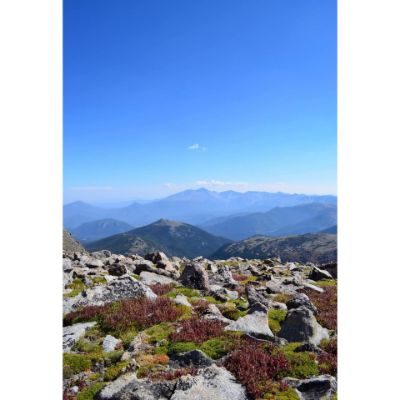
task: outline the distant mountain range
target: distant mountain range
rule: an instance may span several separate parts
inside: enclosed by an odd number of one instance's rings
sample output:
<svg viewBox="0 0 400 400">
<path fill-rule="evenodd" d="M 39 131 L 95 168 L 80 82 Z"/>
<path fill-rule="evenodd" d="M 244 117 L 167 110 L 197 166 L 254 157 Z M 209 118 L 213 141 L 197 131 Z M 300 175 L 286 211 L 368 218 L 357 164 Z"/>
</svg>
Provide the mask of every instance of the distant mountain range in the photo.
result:
<svg viewBox="0 0 400 400">
<path fill-rule="evenodd" d="M 142 255 L 157 250 L 165 252 L 168 256 L 173 256 L 193 258 L 197 256 L 209 256 L 222 246 L 231 242 L 230 240 L 210 234 L 194 226 L 185 223 L 161 219 L 152 224 L 123 233 L 117 234 L 86 245 L 86 248 L 91 251 L 107 249 L 114 253 L 127 254 L 137 254 Z"/>
<path fill-rule="evenodd" d="M 318 232 L 332 227 L 337 221 L 337 208 L 336 204 L 324 203 L 310 203 L 289 207 L 276 207 L 269 211 L 264 213 L 255 213 L 236 215 L 225 217 L 221 217 L 209 221 L 199 226 L 203 229 L 210 233 L 228 238 L 234 240 L 241 240 L 256 235 L 279 236 L 284 236 Z"/>
<path fill-rule="evenodd" d="M 104 238 L 116 234 L 125 232 L 133 229 L 133 227 L 127 223 L 110 218 L 108 218 L 84 223 L 76 228 L 71 229 L 70 231 L 74 237 L 82 243 L 86 243 Z"/>
<path fill-rule="evenodd" d="M 64 227 L 71 230 L 85 223 L 109 218 L 124 222 L 133 226 L 143 226 L 161 218 L 183 221 L 187 223 L 197 225 L 202 224 L 211 219 L 236 214 L 264 213 L 276 207 L 290 207 L 308 203 L 336 204 L 337 200 L 335 196 L 326 195 L 324 196 L 297 194 L 258 192 L 250 192 L 242 193 L 233 191 L 217 192 L 203 189 L 187 190 L 162 199 L 146 203 L 133 203 L 127 206 L 116 208 L 101 208 L 79 201 L 64 205 Z"/>
<path fill-rule="evenodd" d="M 263 258 L 280 257 L 283 262 L 292 261 L 304 262 L 325 263 L 337 260 L 337 238 L 336 234 L 319 233 L 314 234 L 309 234 L 272 238 L 274 237 L 258 236 L 252 237 L 242 241 L 226 245 L 221 248 L 214 253 L 210 258 L 217 259 L 226 259 L 233 256 L 245 258 Z"/>
</svg>

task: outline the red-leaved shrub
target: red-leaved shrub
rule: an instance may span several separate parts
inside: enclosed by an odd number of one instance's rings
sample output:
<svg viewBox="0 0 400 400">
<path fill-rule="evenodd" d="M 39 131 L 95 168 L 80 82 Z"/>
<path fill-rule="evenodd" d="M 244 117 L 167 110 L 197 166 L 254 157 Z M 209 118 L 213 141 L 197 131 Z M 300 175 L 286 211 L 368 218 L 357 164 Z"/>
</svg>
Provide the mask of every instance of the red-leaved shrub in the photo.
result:
<svg viewBox="0 0 400 400">
<path fill-rule="evenodd" d="M 266 349 L 264 345 L 256 341 L 246 338 L 241 340 L 237 347 L 230 353 L 227 356 L 222 365 L 231 372 L 246 388 L 249 394 L 253 398 L 261 398 L 263 394 L 271 391 L 272 387 L 276 387 L 277 383 L 276 381 L 283 377 L 290 369 L 290 363 L 282 353 Z M 282 391 L 285 388 L 280 383 Z"/>
<path fill-rule="evenodd" d="M 162 322 L 172 322 L 182 315 L 182 310 L 175 305 L 167 298 L 159 298 L 152 300 L 146 298 L 134 299 L 128 299 L 106 304 L 102 306 L 89 306 L 80 310 L 74 311 L 66 315 L 64 319 L 64 324 L 68 325 L 72 323 L 84 321 L 97 320 L 102 328 L 106 331 L 122 332 L 133 326 L 143 329 Z"/>
<path fill-rule="evenodd" d="M 150 285 L 149 285 L 153 292 L 159 296 L 161 296 L 169 292 L 173 289 L 173 285 L 171 284 L 163 284 L 158 283 Z"/>
<path fill-rule="evenodd" d="M 319 323 L 325 327 L 332 330 L 337 330 L 337 290 L 336 286 L 329 286 L 324 288 L 324 293 L 318 293 L 310 289 L 303 290 L 317 308 L 318 310 L 316 317 Z"/>
<path fill-rule="evenodd" d="M 209 306 L 209 302 L 205 300 L 201 299 L 202 300 L 197 300 L 192 302 L 192 305 L 194 310 L 199 316 L 203 315 L 208 308 Z"/>
<path fill-rule="evenodd" d="M 237 281 L 244 281 L 248 279 L 249 277 L 248 275 L 234 274 L 232 274 L 233 279 Z"/>
<path fill-rule="evenodd" d="M 207 340 L 212 338 L 221 336 L 224 332 L 224 325 L 220 321 L 206 320 L 200 319 L 194 316 L 193 318 L 183 321 L 180 325 L 177 332 L 175 332 L 170 335 L 170 339 L 175 342 L 194 342 L 200 344 Z"/>
<path fill-rule="evenodd" d="M 321 373 L 325 374 L 329 374 L 335 376 L 337 373 L 337 340 L 331 340 L 328 344 L 320 346 L 324 351 L 324 353 L 319 354 L 317 360 L 318 358 L 319 368 Z"/>
</svg>

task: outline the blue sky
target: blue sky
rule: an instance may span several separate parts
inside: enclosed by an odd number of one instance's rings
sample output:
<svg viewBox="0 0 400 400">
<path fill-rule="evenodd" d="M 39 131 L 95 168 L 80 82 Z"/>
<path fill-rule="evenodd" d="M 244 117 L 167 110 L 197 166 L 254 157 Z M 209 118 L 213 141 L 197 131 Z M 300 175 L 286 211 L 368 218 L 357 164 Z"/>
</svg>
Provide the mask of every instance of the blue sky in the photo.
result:
<svg viewBox="0 0 400 400">
<path fill-rule="evenodd" d="M 257 190 L 314 193 L 336 193 L 336 0 L 204 0 L 198 1 L 176 0 L 64 0 L 64 201 L 84 200 L 93 202 L 156 198 L 189 188 L 204 187 L 215 190 Z"/>
</svg>

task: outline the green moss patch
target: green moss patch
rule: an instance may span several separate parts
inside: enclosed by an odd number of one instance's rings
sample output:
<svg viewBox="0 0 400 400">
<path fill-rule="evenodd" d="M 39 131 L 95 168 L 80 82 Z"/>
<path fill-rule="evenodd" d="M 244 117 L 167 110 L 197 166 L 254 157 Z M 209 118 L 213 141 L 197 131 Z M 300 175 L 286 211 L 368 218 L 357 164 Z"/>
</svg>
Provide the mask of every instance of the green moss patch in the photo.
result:
<svg viewBox="0 0 400 400">
<path fill-rule="evenodd" d="M 168 354 L 173 355 L 171 354 L 176 354 L 185 352 L 193 350 L 199 347 L 193 342 L 177 342 L 175 343 L 170 343 L 168 347 Z"/>
<path fill-rule="evenodd" d="M 302 344 L 300 343 L 290 343 L 282 348 L 281 350 L 286 357 L 290 363 L 290 371 L 287 376 L 289 376 L 300 379 L 304 379 L 319 374 L 319 370 L 316 361 L 316 357 L 313 353 L 307 352 L 295 352 L 294 350 Z"/>
<path fill-rule="evenodd" d="M 210 339 L 206 341 L 200 346 L 200 350 L 201 350 L 211 358 L 214 359 L 218 359 L 225 355 L 234 348 L 234 344 L 229 339 L 228 337 L 222 337 L 220 338 L 216 338 Z"/>
<path fill-rule="evenodd" d="M 126 359 L 125 361 L 121 361 L 111 366 L 106 369 L 104 375 L 104 379 L 107 381 L 111 381 L 115 379 L 125 371 L 129 363 Z"/>
<path fill-rule="evenodd" d="M 279 310 L 271 309 L 268 312 L 268 323 L 271 330 L 274 334 L 276 334 L 280 331 L 282 322 L 286 319 L 287 311 L 283 310 Z"/>
<path fill-rule="evenodd" d="M 199 296 L 200 294 L 199 290 L 182 287 L 178 287 L 176 288 L 175 288 L 171 291 L 169 293 L 165 294 L 165 297 L 174 298 L 179 294 L 183 295 L 189 298 Z"/>
<path fill-rule="evenodd" d="M 86 355 L 69 353 L 65 353 L 63 356 L 63 373 L 66 378 L 70 377 L 73 375 L 89 369 L 90 369 L 92 364 L 90 359 Z"/>
<path fill-rule="evenodd" d="M 325 279 L 327 280 L 323 280 L 317 281 L 315 282 L 315 286 L 322 287 L 329 287 L 338 285 L 336 280 L 331 280 Z"/>
<path fill-rule="evenodd" d="M 72 283 L 67 286 L 68 289 L 72 289 L 72 291 L 66 294 L 64 294 L 64 297 L 74 297 L 76 296 L 84 290 L 87 288 L 81 279 L 75 279 Z"/>
<path fill-rule="evenodd" d="M 170 323 L 160 323 L 149 328 L 144 331 L 149 337 L 150 344 L 151 343 L 155 343 L 168 338 L 169 335 L 173 332 L 174 332 L 174 328 L 172 324 Z"/>
<path fill-rule="evenodd" d="M 103 382 L 98 382 L 100 383 L 95 383 L 92 385 L 84 388 L 77 396 L 77 400 L 93 400 L 94 396 L 107 384 Z"/>
</svg>

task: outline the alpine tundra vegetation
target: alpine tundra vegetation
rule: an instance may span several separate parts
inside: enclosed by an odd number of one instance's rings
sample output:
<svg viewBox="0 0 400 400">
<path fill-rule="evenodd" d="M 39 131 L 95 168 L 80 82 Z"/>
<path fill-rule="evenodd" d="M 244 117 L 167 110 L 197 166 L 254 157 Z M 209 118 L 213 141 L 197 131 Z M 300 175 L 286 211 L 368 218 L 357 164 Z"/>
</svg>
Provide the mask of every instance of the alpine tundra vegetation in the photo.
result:
<svg viewBox="0 0 400 400">
<path fill-rule="evenodd" d="M 212 260 L 202 257 L 192 259 L 167 255 L 162 252 L 153 252 L 144 256 L 113 254 L 107 250 L 88 253 L 67 235 L 68 242 L 63 254 L 64 297 L 63 336 L 63 384 L 64 400 L 129 400 L 172 399 L 236 400 L 265 399 L 289 400 L 302 399 L 336 399 L 336 334 L 336 264 L 316 265 L 312 263 L 282 262 L 279 258 L 261 259 L 248 259 L 237 257 L 221 260 Z"/>
</svg>

